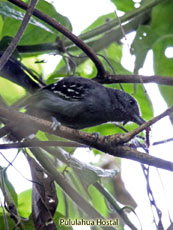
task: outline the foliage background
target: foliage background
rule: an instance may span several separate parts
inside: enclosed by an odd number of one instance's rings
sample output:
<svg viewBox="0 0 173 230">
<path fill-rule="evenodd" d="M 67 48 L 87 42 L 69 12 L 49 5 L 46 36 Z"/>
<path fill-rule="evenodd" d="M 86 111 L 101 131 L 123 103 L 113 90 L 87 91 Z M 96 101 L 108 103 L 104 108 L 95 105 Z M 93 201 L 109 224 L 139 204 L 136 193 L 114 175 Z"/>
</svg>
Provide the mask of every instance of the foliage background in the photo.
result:
<svg viewBox="0 0 173 230">
<path fill-rule="evenodd" d="M 111 0 L 117 9 L 125 13 L 126 19 L 123 20 L 127 23 L 126 28 L 128 32 L 137 31 L 136 35 L 131 47 L 131 53 L 136 56 L 134 72 L 136 74 L 143 65 L 149 50 L 153 50 L 154 75 L 173 76 L 173 59 L 166 57 L 165 52 L 168 47 L 173 47 L 173 29 L 172 25 L 173 19 L 172 11 L 173 7 L 173 3 L 171 0 L 163 1 L 151 10 L 151 14 L 147 15 L 146 6 L 154 2 L 150 0 L 144 0 L 140 2 L 140 7 L 143 7 L 141 13 L 144 13 L 145 21 L 143 25 L 137 16 L 135 2 L 128 0 Z M 71 42 L 64 38 L 61 34 L 54 30 L 34 17 L 28 26 L 20 42 L 16 53 L 22 57 L 22 62 L 27 66 L 39 74 L 48 84 L 55 81 L 57 77 L 68 76 L 69 71 L 66 65 L 67 59 L 62 59 L 51 73 L 45 76 L 44 69 L 44 63 L 37 63 L 44 58 L 39 54 L 52 53 L 58 53 L 62 55 L 61 50 L 56 50 L 58 39 L 63 39 L 68 52 L 74 55 L 80 55 L 81 51 L 74 46 Z M 115 18 L 115 13 L 110 13 L 100 17 L 83 31 L 82 39 L 96 51 L 105 56 L 111 63 L 117 74 L 132 74 L 125 69 L 121 62 L 123 55 L 123 46 L 119 39 L 123 37 L 120 25 L 115 26 L 110 29 L 108 22 Z M 5 36 L 14 37 L 23 17 L 24 12 L 7 1 L 0 1 L 0 24 L 1 40 Z M 90 200 L 94 207 L 105 217 L 110 217 L 110 211 L 103 197 L 96 188 L 91 185 L 86 193 L 85 186 L 81 182 L 77 175 L 71 169 L 68 175 L 68 179 L 74 183 L 77 188 L 87 200 Z M 145 93 L 142 85 L 124 84 L 123 86 L 126 91 L 134 95 L 137 99 L 140 105 L 143 118 L 147 120 L 151 119 L 153 115 L 153 111 L 151 103 L 148 97 Z M 18 86 L 9 82 L 3 78 L 0 78 L 0 93 L 4 100 L 10 105 L 17 101 L 26 94 L 25 90 Z M 17 195 L 12 185 L 9 189 L 13 196 L 20 215 L 27 218 L 31 212 L 31 190 L 29 190 Z M 58 195 L 60 202 L 57 209 L 57 214 L 65 215 L 68 209 L 68 215 L 72 218 L 76 218 L 81 215 L 80 211 L 72 205 L 71 201 L 65 197 L 61 189 L 57 187 Z M 54 18 L 62 24 L 72 31 L 72 26 L 69 18 L 58 13 L 52 5 L 44 0 L 38 2 L 37 8 Z M 95 67 L 90 60 L 80 59 L 74 59 L 77 66 L 75 70 L 83 77 L 92 78 L 96 73 Z M 88 132 L 98 132 L 102 135 L 111 135 L 121 130 L 109 124 L 106 124 L 85 130 Z M 173 92 L 171 86 L 159 85 L 159 89 L 161 94 L 168 106 L 172 106 L 172 100 Z M 115 195 L 115 181 L 111 178 L 107 179 L 102 179 L 104 186 L 108 189 L 111 194 Z M 129 21 L 132 11 L 133 13 L 134 24 L 132 26 Z M 103 60 L 102 60 L 106 69 L 111 72 L 110 66 Z M 46 140 L 51 137 L 38 134 L 42 140 Z M 126 129 L 130 130 L 136 127 L 134 124 L 129 124 Z M 58 171 L 62 172 L 65 166 L 62 164 Z M 119 88 L 118 84 L 112 84 L 111 87 Z M 115 163 L 111 158 L 108 166 Z M 1 42 L 1 50 L 6 46 Z M 72 153 L 75 149 L 65 149 Z M 132 199 L 127 194 L 127 202 Z M 101 160 L 98 164 L 105 166 Z M 69 62 L 70 67 L 73 69 L 73 65 Z M 98 33 L 97 26 L 102 33 Z M 111 39 L 104 39 L 106 35 Z M 15 225 L 11 220 L 10 225 Z M 26 224 L 25 229 L 30 229 Z M 102 153 L 95 151 L 98 155 Z M 69 201 L 67 206 L 66 199 Z M 90 182 L 92 184 L 96 179 Z M 116 164 L 120 165 L 120 161 Z M 26 50 L 31 51 L 26 53 Z M 120 226 L 120 229 L 124 227 Z"/>
</svg>

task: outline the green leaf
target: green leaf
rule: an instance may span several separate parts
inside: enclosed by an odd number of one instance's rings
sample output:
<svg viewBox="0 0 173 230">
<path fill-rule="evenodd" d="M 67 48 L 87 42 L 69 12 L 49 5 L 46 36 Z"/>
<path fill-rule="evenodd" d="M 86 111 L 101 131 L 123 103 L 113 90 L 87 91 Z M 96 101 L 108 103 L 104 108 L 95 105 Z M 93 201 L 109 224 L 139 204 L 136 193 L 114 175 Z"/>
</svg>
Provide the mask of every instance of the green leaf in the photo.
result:
<svg viewBox="0 0 173 230">
<path fill-rule="evenodd" d="M 168 76 L 173 77 L 173 59 L 171 58 L 166 57 L 165 52 L 168 47 L 173 47 L 173 35 L 166 35 L 168 36 L 163 36 L 155 43 L 153 47 L 154 55 L 154 70 L 156 74 L 157 75 Z M 168 106 L 173 106 L 173 99 L 172 101 L 173 95 L 173 91 L 171 86 L 167 86 L 159 85 L 159 87 L 160 91 L 166 102 Z"/>
<path fill-rule="evenodd" d="M 122 65 L 121 63 L 122 55 L 122 45 L 120 45 L 116 43 L 112 43 L 107 49 L 106 48 L 104 53 L 103 51 L 103 54 L 106 53 L 106 57 L 109 61 L 113 68 L 116 74 L 130 74 L 130 72 L 125 69 Z M 110 66 L 103 58 L 102 61 L 104 64 L 106 70 L 113 74 L 114 74 L 114 73 L 110 67 Z"/>
<path fill-rule="evenodd" d="M 156 7 L 153 8 L 152 13 L 152 21 L 151 26 L 152 30 L 156 33 L 158 38 L 160 38 L 161 35 L 172 34 L 173 34 L 173 28 L 172 24 L 173 20 L 173 16 L 172 12 L 173 6 L 173 1 L 171 0 L 167 1 L 163 2 L 165 3 L 160 4 Z"/>
<path fill-rule="evenodd" d="M 143 65 L 148 51 L 151 49 L 152 45 L 157 38 L 153 32 L 152 28 L 149 26 L 143 26 L 143 25 L 138 28 L 138 29 L 134 40 L 131 46 L 131 53 L 136 56 L 135 65 L 135 70 L 139 70 Z"/>
<path fill-rule="evenodd" d="M 18 200 L 17 195 L 15 189 L 9 180 L 7 174 L 5 170 L 4 178 L 6 187 L 7 187 L 8 191 L 12 197 L 12 199 L 13 199 L 15 204 L 17 205 L 18 204 Z"/>
<path fill-rule="evenodd" d="M 30 189 L 28 190 L 27 190 L 23 192 L 18 195 L 18 209 L 19 213 L 22 217 L 26 217 L 26 218 L 30 216 L 31 212 L 31 202 L 32 196 L 31 198 L 32 194 L 31 196 L 32 190 Z"/>
<path fill-rule="evenodd" d="M 19 44 L 22 45 L 30 45 L 42 43 L 46 42 L 52 42 L 54 41 L 56 37 L 52 30 L 51 30 L 46 26 L 34 19 L 31 19 L 29 24 L 28 24 L 26 29 Z M 6 14 L 7 17 L 5 17 L 2 32 L 1 37 L 7 36 L 14 37 L 16 34 L 18 29 L 21 24 L 21 20 L 23 20 L 24 15 L 25 14 L 12 8 L 12 6 L 7 6 L 6 9 L 5 13 L 2 12 L 4 12 L 2 6 L 0 9 L 1 9 L 0 13 L 2 14 Z M 1 4 L 0 7 L 2 4 L 1 2 Z"/>
<path fill-rule="evenodd" d="M 61 214 L 60 212 L 56 212 L 54 216 L 54 221 L 57 227 L 57 229 L 66 230 L 72 230 L 74 229 L 70 226 L 68 226 L 64 224 L 60 224 L 60 220 L 66 220 L 66 217 Z"/>
<path fill-rule="evenodd" d="M 9 18 L 15 19 L 21 21 L 22 21 L 25 14 L 26 13 L 20 12 L 22 11 L 15 10 L 15 9 L 14 5 L 8 2 L 9 3 L 0 2 L 0 14 L 4 16 L 11 17 Z M 33 25 L 37 26 L 49 32 L 53 33 L 53 31 L 51 30 L 43 24 L 35 19 L 33 18 L 31 18 L 29 23 Z"/>
<path fill-rule="evenodd" d="M 107 124 L 104 124 L 97 126 L 85 129 L 86 132 L 91 133 L 98 133 L 99 135 L 106 136 L 118 133 L 121 133 L 122 131 L 121 129 L 117 127 L 110 123 L 105 123 Z"/>
<path fill-rule="evenodd" d="M 92 186 L 89 186 L 88 190 L 91 197 L 94 208 L 99 211 L 100 214 L 104 216 L 107 216 L 108 212 L 107 205 L 106 205 L 104 197 L 100 193 L 95 187 L 91 185 Z"/>
<path fill-rule="evenodd" d="M 108 13 L 110 14 L 103 15 L 99 17 L 88 27 L 83 31 L 81 32 L 83 33 L 89 31 L 91 31 L 92 29 L 96 29 L 95 28 L 104 24 L 107 22 L 109 22 L 111 20 L 116 18 L 116 17 L 115 13 Z"/>
<path fill-rule="evenodd" d="M 25 95 L 25 90 L 21 87 L 14 83 L 13 83 L 6 79 L 0 77 L 0 93 L 1 95 L 7 103 L 9 105 L 10 105 L 17 101 Z"/>
<path fill-rule="evenodd" d="M 38 3 L 36 8 L 43 12 L 44 13 L 48 15 L 52 18 L 53 18 L 59 23 L 64 26 L 71 31 L 72 31 L 72 27 L 71 23 L 68 18 L 64 16 L 57 12 L 55 8 L 52 4 L 47 2 L 48 1 L 40 0 Z"/>
<path fill-rule="evenodd" d="M 32 17 L 22 38 L 20 42 L 20 45 L 31 45 L 35 44 L 46 43 L 55 41 L 57 35 L 61 36 L 62 38 L 62 34 L 57 31 L 44 22 L 39 20 Z M 18 8 L 9 3 L 0 3 L 0 14 L 1 14 L 8 17 L 5 18 L 1 37 L 2 36 L 9 36 L 14 37 L 21 23 L 21 19 L 23 21 L 24 13 L 18 10 Z M 61 14 L 57 13 L 53 5 L 45 1 L 42 0 L 38 2 L 37 8 L 39 9 L 43 12 L 56 20 L 61 24 L 68 28 L 70 31 L 72 28 L 70 22 L 67 17 L 62 16 Z"/>
<path fill-rule="evenodd" d="M 126 12 L 130 11 L 134 9 L 134 4 L 135 4 L 133 0 L 111 0 L 115 5 L 119 11 L 120 10 Z"/>
<path fill-rule="evenodd" d="M 15 224 L 13 220 L 7 215 L 6 214 L 9 229 L 14 229 L 15 228 Z M 0 230 L 3 230 L 7 228 L 5 226 L 4 223 L 3 213 L 0 213 Z"/>
<path fill-rule="evenodd" d="M 173 6 L 173 2 L 171 1 L 167 1 L 163 3 L 158 5 L 158 6 L 153 8 L 152 13 L 152 21 L 150 26 L 145 26 L 141 25 L 138 29 L 134 40 L 131 47 L 131 53 L 135 55 L 136 57 L 135 66 L 135 70 L 139 70 L 143 65 L 148 51 L 151 49 L 154 44 L 161 36 L 169 34 L 173 34 L 173 30 L 172 25 L 173 17 L 172 10 Z"/>
</svg>

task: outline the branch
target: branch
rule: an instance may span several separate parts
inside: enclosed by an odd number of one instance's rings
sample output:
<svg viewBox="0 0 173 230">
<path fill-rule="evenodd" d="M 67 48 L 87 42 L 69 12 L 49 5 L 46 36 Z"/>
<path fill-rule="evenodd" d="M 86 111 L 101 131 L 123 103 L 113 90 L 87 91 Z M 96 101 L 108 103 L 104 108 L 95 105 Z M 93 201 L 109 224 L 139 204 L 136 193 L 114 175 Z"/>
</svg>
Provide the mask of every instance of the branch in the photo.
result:
<svg viewBox="0 0 173 230">
<path fill-rule="evenodd" d="M 35 141 L 28 141 L 13 143 L 4 144 L 0 144 L 0 149 L 5 149 L 18 148 L 16 149 L 23 148 L 34 148 L 43 147 L 41 148 L 53 146 L 70 147 L 76 147 L 74 148 L 83 147 L 83 148 L 88 146 L 86 146 L 75 142 L 65 141 L 39 141 L 33 140 Z"/>
<path fill-rule="evenodd" d="M 108 75 L 107 77 L 100 79 L 94 78 L 98 81 L 103 84 L 121 83 L 141 83 L 141 79 L 143 83 L 154 83 L 166 85 L 173 85 L 173 77 L 160 76 L 156 75 L 152 76 L 134 75 Z"/>
<path fill-rule="evenodd" d="M 14 121 L 12 127 L 14 127 L 16 122 L 19 124 L 23 124 L 26 126 L 30 126 L 32 123 L 32 126 L 39 130 L 71 140 L 99 150 L 114 156 L 133 160 L 137 161 L 141 163 L 146 164 L 160 168 L 172 171 L 173 169 L 173 163 L 168 161 L 157 158 L 138 151 L 127 146 L 122 146 L 122 137 L 124 137 L 124 134 L 117 134 L 109 136 L 99 136 L 97 139 L 94 134 L 91 134 L 59 125 L 56 130 L 52 130 L 52 123 L 48 121 L 31 116 L 27 114 L 21 113 L 10 108 L 0 107 L 0 116 L 4 117 L 10 121 Z M 172 112 L 173 108 L 170 108 Z M 165 116 L 168 114 L 165 112 Z"/>
<path fill-rule="evenodd" d="M 155 1 L 153 0 L 152 2 L 150 1 L 149 3 L 142 6 L 127 13 L 124 16 L 120 17 L 121 24 L 122 23 L 129 21 L 134 18 L 142 14 L 144 14 L 150 11 L 151 11 L 152 8 L 165 1 L 167 0 L 159 0 Z M 84 39 L 86 40 L 107 32 L 119 25 L 119 21 L 118 19 L 114 19 L 92 30 L 87 32 L 80 35 L 80 37 L 83 41 Z"/>
<path fill-rule="evenodd" d="M 158 121 L 166 116 L 170 115 L 173 111 L 173 107 L 171 107 L 169 108 L 161 114 L 157 116 L 150 120 L 151 121 L 146 122 L 134 130 L 127 133 L 122 137 L 122 142 L 125 143 L 132 139 L 133 138 L 138 134 L 152 125 Z"/>
<path fill-rule="evenodd" d="M 105 71 L 103 66 L 101 62 L 92 49 L 89 47 L 80 39 L 66 28 L 60 24 L 54 19 L 45 14 L 40 11 L 36 9 L 33 11 L 33 15 L 46 23 L 54 28 L 60 32 L 78 46 L 94 63 L 98 71 L 98 72 L 97 76 L 101 78 L 105 76 Z M 14 4 L 22 9 L 26 10 L 28 6 L 27 4 L 19 0 L 7 0 L 10 2 Z"/>
<path fill-rule="evenodd" d="M 31 0 L 31 4 L 26 8 L 27 11 L 24 17 L 20 27 L 17 33 L 16 34 L 16 35 L 12 40 L 10 44 L 3 54 L 0 60 L 0 70 L 2 70 L 4 66 L 14 51 L 16 49 L 17 45 L 22 37 L 23 34 L 31 17 L 35 7 L 38 1 L 39 0 Z"/>
</svg>

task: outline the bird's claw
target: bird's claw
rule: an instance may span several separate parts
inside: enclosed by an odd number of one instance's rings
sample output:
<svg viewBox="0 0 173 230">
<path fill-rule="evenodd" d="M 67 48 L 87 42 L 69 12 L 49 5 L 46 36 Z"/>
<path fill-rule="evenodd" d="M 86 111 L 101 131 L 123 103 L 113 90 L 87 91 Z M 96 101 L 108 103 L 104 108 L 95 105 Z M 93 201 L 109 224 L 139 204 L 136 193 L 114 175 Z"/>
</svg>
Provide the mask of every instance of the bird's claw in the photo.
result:
<svg viewBox="0 0 173 230">
<path fill-rule="evenodd" d="M 54 132 L 57 128 L 57 127 L 61 125 L 61 123 L 54 117 L 52 117 L 52 123 L 51 127 Z"/>
</svg>

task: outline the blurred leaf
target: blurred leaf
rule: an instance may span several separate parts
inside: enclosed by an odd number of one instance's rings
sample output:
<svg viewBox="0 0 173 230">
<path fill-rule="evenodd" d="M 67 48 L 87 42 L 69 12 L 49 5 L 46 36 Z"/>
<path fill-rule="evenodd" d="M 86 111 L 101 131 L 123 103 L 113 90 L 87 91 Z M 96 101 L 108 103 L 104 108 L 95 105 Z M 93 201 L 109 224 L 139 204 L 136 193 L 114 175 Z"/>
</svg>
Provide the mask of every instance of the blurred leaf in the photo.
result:
<svg viewBox="0 0 173 230">
<path fill-rule="evenodd" d="M 16 84 L 13 83 L 5 79 L 0 77 L 0 91 L 1 95 L 8 104 L 10 105 L 17 101 L 25 95 L 25 90 L 21 87 Z"/>
<path fill-rule="evenodd" d="M 172 12 L 173 6 L 173 1 L 171 0 L 167 1 L 166 1 L 153 8 L 152 13 L 152 18 L 151 27 L 152 29 L 156 34 L 158 38 L 159 39 L 161 35 L 172 34 L 173 34 L 173 26 L 172 28 L 173 16 Z"/>
<path fill-rule="evenodd" d="M 39 1 L 36 7 L 38 9 L 44 13 L 48 15 L 52 18 L 53 18 L 59 23 L 64 26 L 71 31 L 72 31 L 72 27 L 71 23 L 68 18 L 64 16 L 57 12 L 55 8 L 52 4 L 48 2 L 43 0 L 39 0 Z"/>
<path fill-rule="evenodd" d="M 8 191 L 12 197 L 12 200 L 13 198 L 15 205 L 16 203 L 16 207 L 18 204 L 18 200 L 17 195 L 15 189 L 9 180 L 7 174 L 5 170 L 4 176 L 5 184 L 8 190 Z"/>
<path fill-rule="evenodd" d="M 97 126 L 85 129 L 85 131 L 89 133 L 93 133 L 95 132 L 99 134 L 99 135 L 106 136 L 111 135 L 113 134 L 122 132 L 122 130 L 114 125 L 110 123 L 105 123 L 107 124 L 104 124 Z"/>
<path fill-rule="evenodd" d="M 173 23 L 173 16 L 172 12 L 173 2 L 171 1 L 167 1 L 163 3 L 158 5 L 158 6 L 153 8 L 152 13 L 152 21 L 150 26 L 145 26 L 141 25 L 138 29 L 134 40 L 131 47 L 131 53 L 135 55 L 136 57 L 135 66 L 135 70 L 138 70 L 143 66 L 147 53 L 152 47 L 157 40 L 160 39 L 160 36 L 169 34 L 173 34 L 172 21 Z"/>
<path fill-rule="evenodd" d="M 34 229 L 34 225 L 32 220 L 30 217 L 29 219 L 25 219 L 22 223 L 22 226 L 24 226 L 24 230 L 33 230 Z"/>
<path fill-rule="evenodd" d="M 148 51 L 151 49 L 152 45 L 157 38 L 153 32 L 153 31 L 150 26 L 145 26 L 141 25 L 138 29 L 134 40 L 131 46 L 131 53 L 136 56 L 135 65 L 135 70 L 139 70 L 143 65 Z"/>
<path fill-rule="evenodd" d="M 103 15 L 99 17 L 88 27 L 83 31 L 81 32 L 83 33 L 89 31 L 91 31 L 92 29 L 96 29 L 95 28 L 104 24 L 107 22 L 109 22 L 111 20 L 116 18 L 116 17 L 115 13 L 108 13 L 110 14 Z"/>
<path fill-rule="evenodd" d="M 30 216 L 31 212 L 31 202 L 32 190 L 30 189 L 28 190 L 27 190 L 23 192 L 18 195 L 18 209 L 20 216 L 24 217 L 26 218 Z"/>
<path fill-rule="evenodd" d="M 104 52 L 106 53 L 105 58 L 107 58 L 112 66 L 115 72 L 115 73 L 120 74 L 130 74 L 130 72 L 125 69 L 122 65 L 121 63 L 122 55 L 122 45 L 116 43 L 112 43 L 108 48 L 104 50 L 103 54 L 104 56 Z M 114 74 L 114 73 L 111 68 L 109 64 L 102 58 L 103 59 L 101 59 L 104 65 L 106 70 L 113 74 Z"/>
<path fill-rule="evenodd" d="M 105 204 L 105 200 L 103 196 L 104 195 L 101 195 L 99 191 L 93 186 L 91 186 L 93 185 L 89 186 L 88 190 L 91 197 L 94 208 L 99 211 L 100 214 L 104 216 L 107 216 L 108 212 L 106 202 Z"/>
<path fill-rule="evenodd" d="M 20 9 L 15 7 L 14 6 L 14 5 L 8 2 L 9 3 L 0 2 L 0 14 L 4 16 L 6 16 L 12 19 L 16 19 L 17 20 L 22 21 L 25 14 L 25 13 L 22 12 L 17 10 L 18 9 Z M 41 28 L 51 33 L 53 33 L 53 31 L 51 30 L 43 24 L 35 19 L 33 18 L 31 18 L 29 23 L 36 26 Z M 16 8 L 16 10 L 14 9 Z"/>
<path fill-rule="evenodd" d="M 56 37 L 58 35 L 62 37 L 61 33 L 41 21 L 37 19 L 31 18 L 30 23 L 31 24 L 28 24 L 27 28 L 20 42 L 20 45 L 31 45 L 35 44 L 46 43 L 55 41 Z M 23 21 L 24 13 L 18 10 L 18 8 L 13 5 L 9 3 L 0 3 L 0 13 L 6 16 L 3 27 L 2 34 L 1 36 L 9 36 L 14 37 L 21 23 L 21 19 Z M 52 4 L 49 3 L 45 1 L 42 0 L 38 2 L 37 8 L 39 9 L 43 12 L 55 19 L 60 23 L 66 27 L 71 30 L 72 28 L 70 22 L 67 18 L 56 12 L 56 11 Z"/>
<path fill-rule="evenodd" d="M 59 212 L 56 212 L 53 219 L 54 219 L 54 221 L 57 227 L 57 229 L 64 230 L 72 230 L 74 229 L 70 226 L 64 225 L 60 225 L 60 219 L 66 220 L 65 219 L 67 218 L 64 216 Z"/>
<path fill-rule="evenodd" d="M 108 58 L 113 59 L 115 61 L 120 63 L 122 58 L 122 49 L 123 49 L 122 45 L 116 43 L 112 43 L 106 50 L 106 55 L 107 53 Z"/>
<path fill-rule="evenodd" d="M 132 207 L 134 210 L 137 206 L 137 205 L 135 201 L 126 188 L 121 176 L 120 172 L 115 178 L 112 179 L 114 180 L 113 183 L 115 192 L 115 196 L 118 202 L 119 202 L 124 205 Z"/>
<path fill-rule="evenodd" d="M 67 206 L 66 208 L 65 203 L 65 196 L 62 190 L 63 189 L 59 189 L 61 188 L 56 184 L 55 183 L 56 188 L 57 196 L 59 200 L 59 203 L 56 211 L 60 212 L 61 214 L 65 215 L 66 211 Z M 55 214 L 56 216 L 56 213 Z M 55 219 L 55 216 L 54 217 Z"/>
<path fill-rule="evenodd" d="M 120 10 L 126 12 L 130 11 L 134 9 L 134 4 L 135 4 L 133 0 L 111 0 L 115 5 L 119 11 Z"/>
<path fill-rule="evenodd" d="M 156 75 L 160 75 L 173 77 L 173 58 L 170 58 L 166 57 L 165 52 L 167 48 L 172 47 L 173 47 L 173 35 L 166 35 L 168 36 L 163 36 L 155 43 L 153 47 L 154 55 L 154 68 Z M 160 91 L 166 102 L 168 106 L 173 106 L 173 99 L 172 101 L 173 95 L 173 91 L 171 86 L 167 86 L 159 85 L 159 87 Z"/>
<path fill-rule="evenodd" d="M 8 223 L 9 230 L 10 229 L 14 229 L 15 225 L 13 220 L 7 215 L 6 216 Z M 3 213 L 0 213 L 0 230 L 2 230 L 6 229 L 6 225 L 5 227 L 4 222 Z"/>
</svg>

